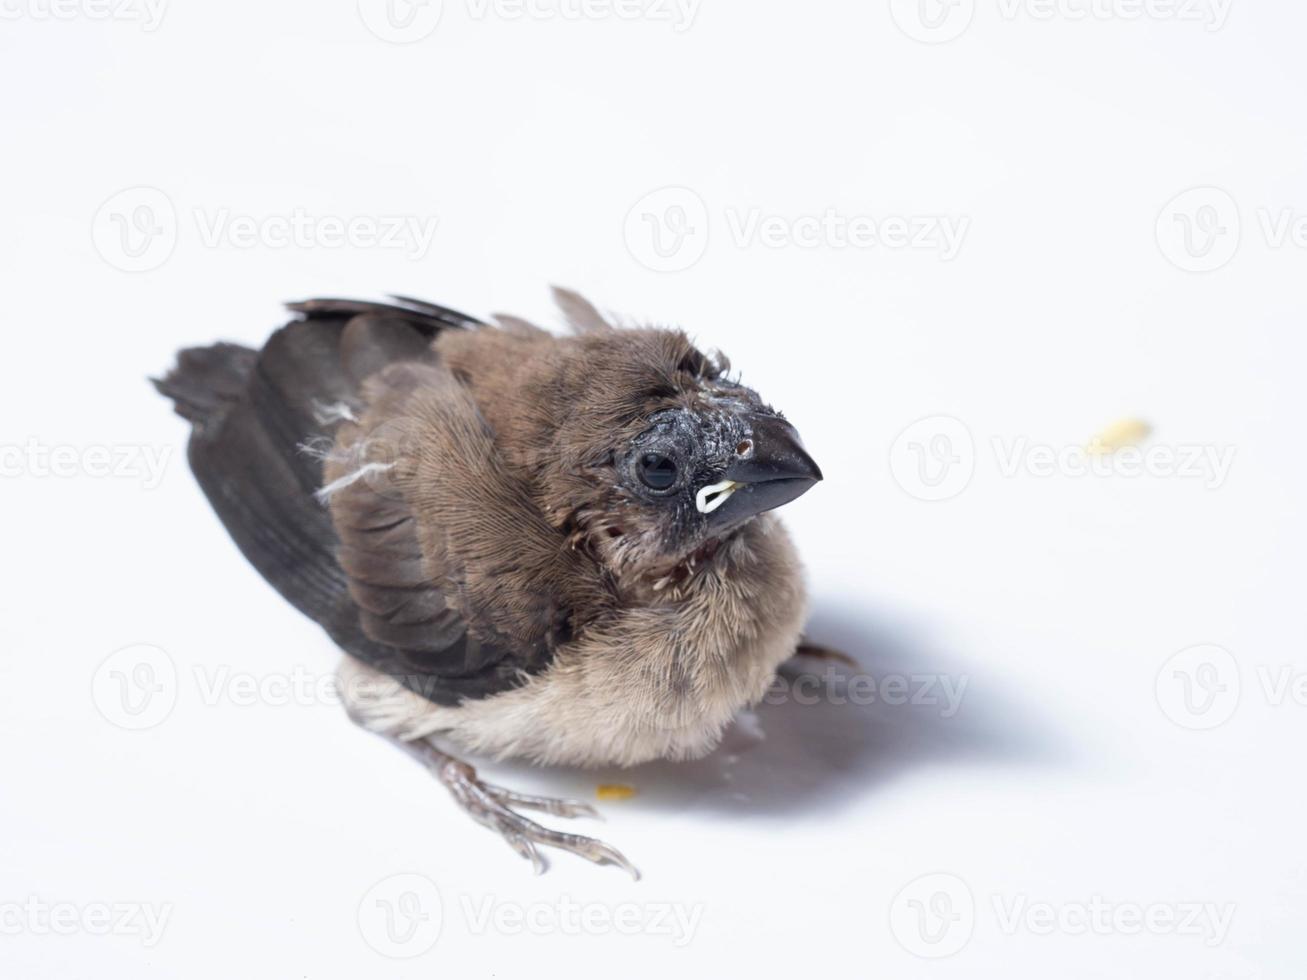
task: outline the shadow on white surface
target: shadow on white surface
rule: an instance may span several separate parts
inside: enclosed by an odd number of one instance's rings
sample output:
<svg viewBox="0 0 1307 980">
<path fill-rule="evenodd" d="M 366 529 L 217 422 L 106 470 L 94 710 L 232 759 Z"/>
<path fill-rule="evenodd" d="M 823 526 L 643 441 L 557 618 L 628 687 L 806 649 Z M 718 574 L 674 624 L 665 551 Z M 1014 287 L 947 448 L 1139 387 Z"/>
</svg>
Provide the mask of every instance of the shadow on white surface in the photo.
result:
<svg viewBox="0 0 1307 980">
<path fill-rule="evenodd" d="M 594 784 L 621 783 L 635 787 L 638 796 L 625 805 L 653 811 L 690 810 L 762 817 L 824 811 L 854 803 L 915 769 L 933 766 L 1027 764 L 1048 765 L 1066 757 L 1063 739 L 1048 723 L 968 665 L 937 654 L 925 638 L 891 628 L 850 607 L 817 604 L 805 633 L 810 640 L 854 657 L 859 667 L 798 657 L 783 665 L 777 685 L 762 704 L 733 724 L 718 749 L 703 759 L 686 762 L 656 762 L 628 769 L 550 770 L 558 784 L 547 792 L 558 793 L 565 783 L 574 795 L 592 797 Z M 526 777 L 539 788 L 542 771 L 507 765 L 496 767 L 510 786 Z"/>
</svg>

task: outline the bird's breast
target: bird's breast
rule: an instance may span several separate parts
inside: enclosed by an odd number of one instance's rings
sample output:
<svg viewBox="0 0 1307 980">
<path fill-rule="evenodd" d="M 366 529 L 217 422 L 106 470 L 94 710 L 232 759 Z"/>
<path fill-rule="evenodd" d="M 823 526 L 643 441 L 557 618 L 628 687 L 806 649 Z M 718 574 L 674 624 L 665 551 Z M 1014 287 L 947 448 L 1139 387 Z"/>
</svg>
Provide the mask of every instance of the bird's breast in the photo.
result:
<svg viewBox="0 0 1307 980">
<path fill-rule="evenodd" d="M 619 608 L 558 650 L 553 664 L 518 688 L 453 710 L 449 732 L 468 748 L 498 756 L 524 757 L 544 764 L 629 765 L 658 758 L 694 758 L 710 752 L 739 710 L 761 699 L 774 679 L 777 667 L 795 651 L 806 605 L 801 568 L 791 541 L 778 520 L 769 515 L 754 522 L 732 540 L 679 598 Z"/>
</svg>

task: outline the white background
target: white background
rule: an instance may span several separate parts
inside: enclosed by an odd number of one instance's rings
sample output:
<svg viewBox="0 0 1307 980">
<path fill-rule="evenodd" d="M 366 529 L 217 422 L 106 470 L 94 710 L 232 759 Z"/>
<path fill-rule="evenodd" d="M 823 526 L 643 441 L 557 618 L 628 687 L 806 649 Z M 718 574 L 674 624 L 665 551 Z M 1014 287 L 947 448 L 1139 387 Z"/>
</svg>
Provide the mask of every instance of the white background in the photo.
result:
<svg viewBox="0 0 1307 980">
<path fill-rule="evenodd" d="M 1049 8 L 994 1 L 914 4 L 703 1 L 690 11 L 657 4 L 585 7 L 541 0 L 534 11 L 453 0 L 426 37 L 388 43 L 384 6 L 346 2 L 169 4 L 156 24 L 133 8 L 4 0 L 0 36 L 4 317 L 0 629 L 0 972 L 12 977 L 705 976 L 714 972 L 840 976 L 1301 977 L 1307 885 L 1303 854 L 1302 706 L 1291 684 L 1307 670 L 1303 599 L 1303 246 L 1283 222 L 1306 212 L 1304 12 L 1291 3 L 1073 1 Z M 642 882 L 562 854 L 540 879 L 405 756 L 351 726 L 337 707 L 265 686 L 333 670 L 336 653 L 240 559 L 184 465 L 185 426 L 147 384 L 180 346 L 225 338 L 257 345 L 282 321 L 279 301 L 317 295 L 417 294 L 483 315 L 500 309 L 551 320 L 548 282 L 576 286 L 608 309 L 687 328 L 796 421 L 827 480 L 786 512 L 810 570 L 813 636 L 853 653 L 877 684 L 925 676 L 936 703 L 765 704 L 714 758 L 620 774 L 639 794 L 576 828 L 604 836 L 642 867 Z M 1155 427 L 1146 449 L 1235 453 L 1224 479 L 1175 471 L 1076 473 L 1074 451 L 1106 424 L 1135 416 Z M 439 222 L 428 250 L 278 239 L 277 222 L 299 211 L 313 220 L 398 216 Z M 142 732 L 115 726 L 113 703 L 139 644 L 153 644 L 166 717 Z M 601 774 L 484 765 L 483 772 L 521 789 L 592 798 Z M 944 218 L 967 227 L 955 256 L 897 241 L 884 220 Z M 412 959 L 385 958 L 384 903 L 418 901 Z M 127 923 L 99 936 L 99 904 L 168 915 L 157 943 Z M 833 227 L 870 218 L 889 238 L 843 247 Z M 1184 930 L 1189 904 L 1234 911 L 1223 933 L 1203 914 Z M 1034 445 L 1067 451 L 1049 474 L 1027 453 Z M 53 930 L 30 901 L 64 907 L 71 920 Z M 956 714 L 938 695 L 943 682 L 966 685 Z M 94 446 L 133 462 L 106 476 Z M 604 921 L 634 902 L 629 936 Z M 696 922 L 686 935 L 658 910 L 673 907 Z M 579 931 L 568 924 L 564 900 L 587 908 Z M 143 460 L 171 452 L 157 481 Z M 267 691 L 242 704 L 240 682 Z"/>
</svg>

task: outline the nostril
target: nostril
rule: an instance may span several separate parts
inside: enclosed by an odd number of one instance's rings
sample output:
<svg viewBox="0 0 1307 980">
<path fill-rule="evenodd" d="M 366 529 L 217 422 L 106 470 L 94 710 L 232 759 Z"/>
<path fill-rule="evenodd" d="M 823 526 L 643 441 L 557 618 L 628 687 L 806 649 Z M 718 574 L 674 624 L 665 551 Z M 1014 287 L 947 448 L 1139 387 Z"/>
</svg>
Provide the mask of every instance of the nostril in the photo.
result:
<svg viewBox="0 0 1307 980">
<path fill-rule="evenodd" d="M 736 454 L 741 457 L 746 456 L 753 450 L 753 444 L 751 440 L 746 439 L 739 442 L 735 448 Z"/>
</svg>

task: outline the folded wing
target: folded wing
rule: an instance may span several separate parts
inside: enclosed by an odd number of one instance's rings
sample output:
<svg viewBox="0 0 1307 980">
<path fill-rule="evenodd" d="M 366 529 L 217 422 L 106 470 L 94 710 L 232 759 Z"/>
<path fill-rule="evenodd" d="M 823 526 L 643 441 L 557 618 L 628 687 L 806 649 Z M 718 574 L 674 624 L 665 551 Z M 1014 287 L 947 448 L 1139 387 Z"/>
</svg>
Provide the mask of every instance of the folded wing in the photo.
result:
<svg viewBox="0 0 1307 980">
<path fill-rule="evenodd" d="M 432 304 L 399 298 L 394 305 L 319 299 L 291 306 L 301 317 L 275 333 L 260 352 L 228 343 L 183 351 L 174 370 L 156 384 L 194 426 L 187 453 L 193 470 L 220 519 L 244 555 L 291 604 L 320 624 L 340 647 L 436 703 L 451 704 L 507 690 L 544 666 L 571 629 L 567 572 L 585 573 L 554 530 L 539 518 L 524 491 L 497 465 L 492 436 L 464 389 L 440 367 L 429 345 L 441 329 L 484 329 L 475 319 Z"/>
</svg>

